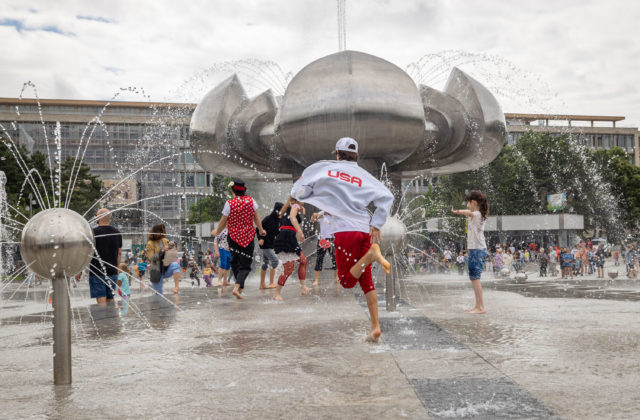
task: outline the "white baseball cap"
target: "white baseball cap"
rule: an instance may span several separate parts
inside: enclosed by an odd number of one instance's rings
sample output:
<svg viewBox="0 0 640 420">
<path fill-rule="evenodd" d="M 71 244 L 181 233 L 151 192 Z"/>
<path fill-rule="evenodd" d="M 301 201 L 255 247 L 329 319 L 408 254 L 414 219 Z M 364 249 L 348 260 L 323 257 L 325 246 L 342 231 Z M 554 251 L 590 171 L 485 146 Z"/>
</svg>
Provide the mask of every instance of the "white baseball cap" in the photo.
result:
<svg viewBox="0 0 640 420">
<path fill-rule="evenodd" d="M 343 137 L 338 140 L 336 144 L 335 149 L 337 151 L 358 152 L 358 144 L 355 139 L 354 139 L 350 137 Z"/>
</svg>

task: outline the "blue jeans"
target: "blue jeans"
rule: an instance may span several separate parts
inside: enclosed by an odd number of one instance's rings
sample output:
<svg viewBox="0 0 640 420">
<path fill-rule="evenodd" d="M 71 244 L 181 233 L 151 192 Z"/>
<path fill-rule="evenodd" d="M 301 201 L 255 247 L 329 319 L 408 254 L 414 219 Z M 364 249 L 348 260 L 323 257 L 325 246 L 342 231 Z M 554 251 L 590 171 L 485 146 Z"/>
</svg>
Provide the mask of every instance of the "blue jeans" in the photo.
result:
<svg viewBox="0 0 640 420">
<path fill-rule="evenodd" d="M 480 278 L 484 268 L 484 263 L 487 255 L 487 251 L 485 247 L 485 249 L 469 249 L 468 254 L 468 267 L 470 281 L 471 280 L 481 279 Z"/>
<path fill-rule="evenodd" d="M 164 279 L 161 279 L 160 281 L 156 283 L 150 282 L 151 286 L 152 286 L 153 290 L 159 294 L 162 294 L 163 292 L 163 283 Z"/>
<path fill-rule="evenodd" d="M 262 261 L 261 270 L 265 271 L 270 265 L 274 270 L 278 266 L 279 262 L 277 257 L 273 248 L 267 249 L 262 249 Z"/>
</svg>

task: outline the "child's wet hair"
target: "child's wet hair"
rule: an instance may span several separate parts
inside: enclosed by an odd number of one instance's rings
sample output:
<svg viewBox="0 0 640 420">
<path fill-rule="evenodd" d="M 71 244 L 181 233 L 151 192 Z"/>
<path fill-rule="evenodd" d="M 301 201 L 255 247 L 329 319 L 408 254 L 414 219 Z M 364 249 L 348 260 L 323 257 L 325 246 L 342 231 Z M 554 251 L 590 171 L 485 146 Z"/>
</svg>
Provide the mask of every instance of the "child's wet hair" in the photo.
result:
<svg viewBox="0 0 640 420">
<path fill-rule="evenodd" d="M 465 197 L 465 201 L 468 202 L 475 200 L 478 204 L 481 215 L 484 221 L 488 218 L 489 205 L 486 196 L 479 191 L 475 190 L 472 190 L 467 193 Z"/>
</svg>

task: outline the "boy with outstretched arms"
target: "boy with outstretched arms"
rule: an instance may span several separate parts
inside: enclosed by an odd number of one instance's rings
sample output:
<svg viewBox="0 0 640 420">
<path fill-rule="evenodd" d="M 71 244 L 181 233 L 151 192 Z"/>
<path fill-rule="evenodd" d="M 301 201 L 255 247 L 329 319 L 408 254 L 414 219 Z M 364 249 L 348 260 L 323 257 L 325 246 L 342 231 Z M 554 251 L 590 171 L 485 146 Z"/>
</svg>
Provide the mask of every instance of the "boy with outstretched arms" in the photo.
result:
<svg viewBox="0 0 640 420">
<path fill-rule="evenodd" d="M 339 281 L 344 288 L 351 288 L 359 283 L 365 295 L 371 319 L 371 326 L 367 341 L 377 341 L 381 333 L 378 317 L 377 297 L 371 274 L 371 263 L 377 261 L 388 274 L 391 266 L 382 255 L 379 248 L 380 230 L 384 224 L 393 204 L 393 195 L 383 184 L 366 171 L 358 166 L 358 144 L 353 138 L 345 137 L 337 141 L 335 152 L 336 160 L 317 162 L 306 169 L 293 187 L 291 196 L 300 201 L 311 204 L 334 216 L 331 232 L 334 236 L 335 255 Z M 377 207 L 372 217 L 368 214 L 367 207 L 371 202 Z"/>
</svg>

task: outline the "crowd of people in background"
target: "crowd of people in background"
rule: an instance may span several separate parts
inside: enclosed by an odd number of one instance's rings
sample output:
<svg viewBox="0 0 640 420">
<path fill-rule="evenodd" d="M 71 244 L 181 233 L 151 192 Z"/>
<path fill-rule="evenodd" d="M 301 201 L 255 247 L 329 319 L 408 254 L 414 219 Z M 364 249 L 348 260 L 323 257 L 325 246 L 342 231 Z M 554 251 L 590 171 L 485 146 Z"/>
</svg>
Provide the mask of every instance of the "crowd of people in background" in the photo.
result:
<svg viewBox="0 0 640 420">
<path fill-rule="evenodd" d="M 534 242 L 526 243 L 510 243 L 494 244 L 489 247 L 486 259 L 486 269 L 492 272 L 494 277 L 499 278 L 519 272 L 536 270 L 541 278 L 558 276 L 568 279 L 587 275 L 605 278 L 604 265 L 607 260 L 613 263 L 614 267 L 623 267 L 628 278 L 636 278 L 640 272 L 640 242 L 623 243 L 619 246 L 611 248 L 602 244 L 594 244 L 589 240 L 582 240 L 570 247 L 560 247 L 556 245 L 542 246 Z M 449 243 L 440 248 L 410 249 L 405 255 L 409 271 L 415 273 L 444 273 L 457 272 L 461 275 L 465 273 L 468 260 L 467 251 L 454 243 Z"/>
</svg>

